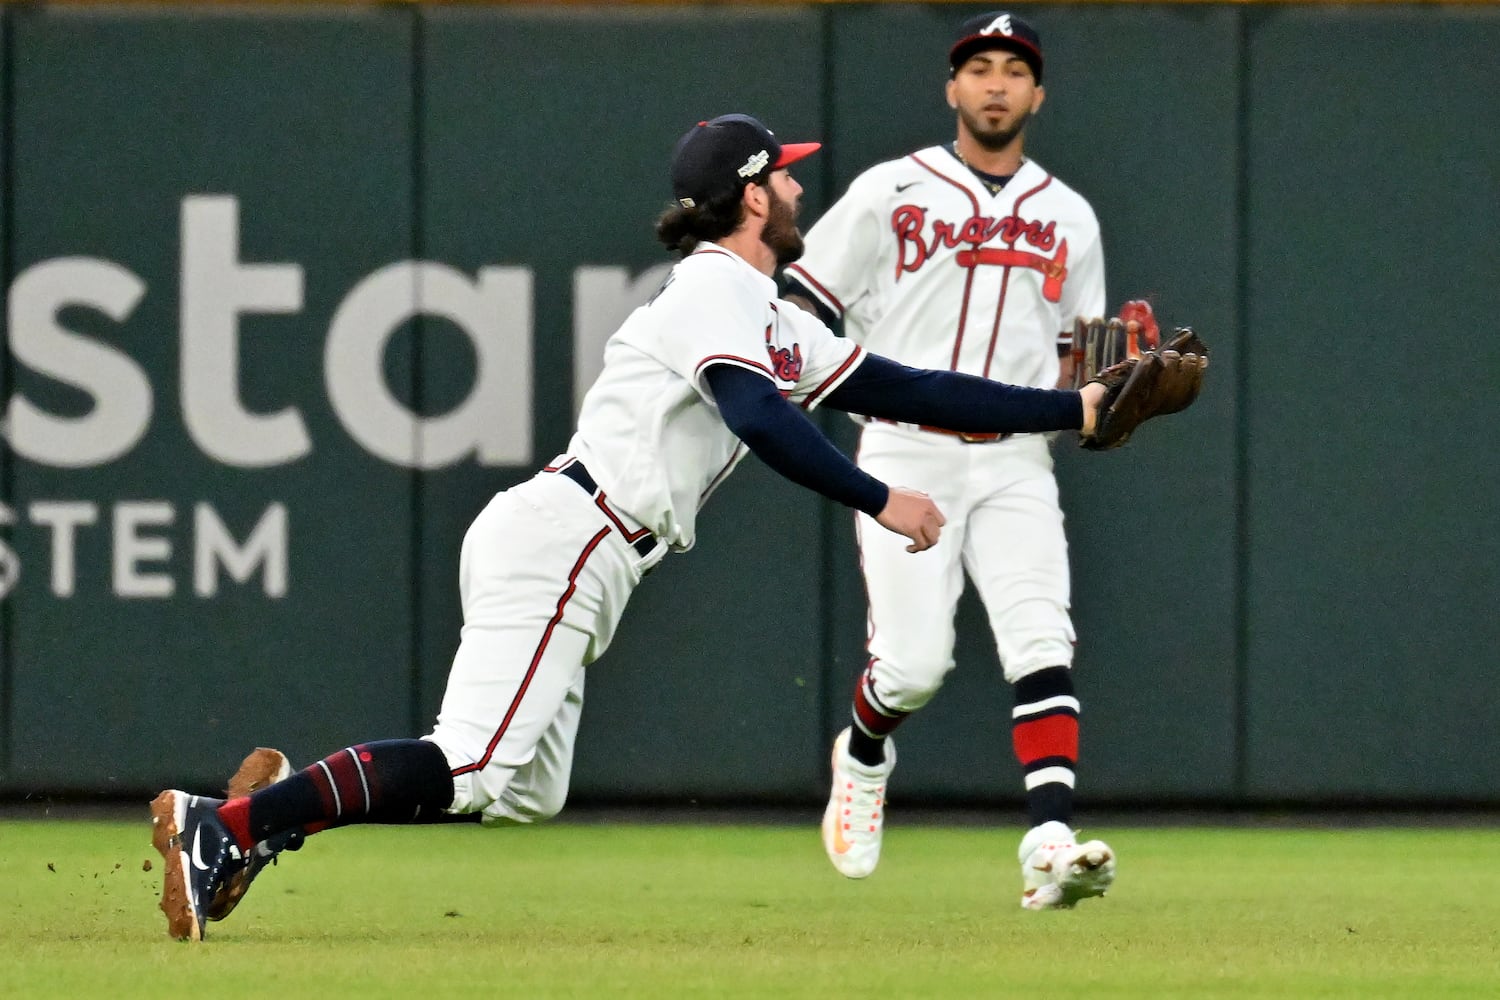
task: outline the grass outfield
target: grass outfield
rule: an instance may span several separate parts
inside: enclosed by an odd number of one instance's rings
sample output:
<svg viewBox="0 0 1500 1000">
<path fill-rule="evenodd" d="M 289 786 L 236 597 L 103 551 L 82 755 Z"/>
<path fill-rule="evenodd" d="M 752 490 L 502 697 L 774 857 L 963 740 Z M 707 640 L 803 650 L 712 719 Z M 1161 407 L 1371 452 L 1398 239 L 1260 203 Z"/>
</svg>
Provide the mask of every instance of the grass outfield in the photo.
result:
<svg viewBox="0 0 1500 1000">
<path fill-rule="evenodd" d="M 881 870 L 863 883 L 841 879 L 824 860 L 815 827 L 559 824 L 532 829 L 356 828 L 323 834 L 264 874 L 240 909 L 198 945 L 169 941 L 157 905 L 160 868 L 143 821 L 0 821 L 0 993 L 7 997 L 448 997 L 869 997 L 1467 997 L 1500 995 L 1500 834 L 1490 830 L 1421 829 L 1291 830 L 1192 828 L 1099 830 L 1121 855 L 1121 874 L 1112 894 L 1068 912 L 1020 911 L 1014 835 L 973 828 L 891 827 Z"/>
</svg>

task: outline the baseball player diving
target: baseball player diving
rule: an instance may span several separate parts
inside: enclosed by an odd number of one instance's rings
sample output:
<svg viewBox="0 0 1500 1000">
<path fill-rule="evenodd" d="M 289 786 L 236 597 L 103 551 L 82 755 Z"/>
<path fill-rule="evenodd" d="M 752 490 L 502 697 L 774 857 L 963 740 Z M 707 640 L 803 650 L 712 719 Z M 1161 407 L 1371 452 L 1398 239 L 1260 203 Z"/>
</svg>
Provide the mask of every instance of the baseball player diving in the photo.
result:
<svg viewBox="0 0 1500 1000">
<path fill-rule="evenodd" d="M 677 143 L 669 162 L 673 201 L 656 223 L 657 236 L 682 258 L 648 304 L 634 311 L 606 344 L 603 372 L 587 394 L 570 447 L 529 480 L 495 496 L 468 527 L 458 561 L 464 624 L 436 725 L 426 737 L 375 741 L 347 747 L 294 774 L 282 754 L 263 749 L 247 757 L 226 801 L 169 789 L 152 802 L 153 841 L 165 859 L 162 905 L 172 937 L 200 940 L 207 922 L 227 916 L 271 859 L 325 829 L 359 823 L 421 823 L 468 819 L 494 823 L 531 823 L 556 815 L 566 796 L 588 665 L 605 653 L 633 590 L 668 553 L 686 551 L 694 544 L 698 509 L 749 449 L 785 477 L 861 512 L 916 554 L 939 540 L 945 517 L 929 495 L 861 471 L 819 432 L 804 412 L 819 405 L 902 422 L 938 424 L 971 434 L 1095 431 L 1100 407 L 1120 394 L 1129 366 L 1118 366 L 1078 391 L 1015 387 L 960 373 L 906 368 L 835 335 L 810 313 L 778 298 L 772 274 L 803 250 L 796 222 L 801 188 L 787 169 L 819 148 L 819 143 L 782 144 L 756 119 L 733 113 L 694 125 Z"/>
<path fill-rule="evenodd" d="M 954 666 L 954 617 L 966 574 L 984 603 L 1014 703 L 1010 738 L 1022 769 L 1030 826 L 1020 842 L 1023 908 L 1061 908 L 1104 893 L 1115 877 L 1115 853 L 1100 840 L 1077 844 L 1071 824 L 1080 706 L 1070 676 L 1074 647 L 1067 546 L 1048 437 L 1034 432 L 976 432 L 941 419 L 903 420 L 855 407 L 864 416 L 857 464 L 877 480 L 921 483 L 948 518 L 941 540 L 914 557 L 900 550 L 857 504 L 857 531 L 869 602 L 868 664 L 854 687 L 851 726 L 836 737 L 832 757 L 833 785 L 823 825 L 824 846 L 836 870 L 853 879 L 871 875 L 879 858 L 889 778 L 896 760 L 892 731 L 932 698 Z M 817 313 L 867 350 L 912 365 L 1033 387 L 1073 384 L 1070 332 L 1078 321 L 1105 315 L 1105 273 L 1098 221 L 1085 199 L 1023 152 L 1026 125 L 1043 106 L 1043 53 L 1037 31 L 1013 13 L 992 12 L 964 21 L 951 42 L 946 100 L 957 116 L 957 137 L 862 172 L 807 235 L 805 256 L 787 268 L 788 298 Z"/>
</svg>

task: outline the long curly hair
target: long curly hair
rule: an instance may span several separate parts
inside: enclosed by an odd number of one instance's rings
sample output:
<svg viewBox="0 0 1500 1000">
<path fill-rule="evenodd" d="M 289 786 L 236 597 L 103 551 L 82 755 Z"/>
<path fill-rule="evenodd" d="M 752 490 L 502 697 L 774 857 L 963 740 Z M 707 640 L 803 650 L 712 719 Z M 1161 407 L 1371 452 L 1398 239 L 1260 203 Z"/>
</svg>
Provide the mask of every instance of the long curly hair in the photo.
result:
<svg viewBox="0 0 1500 1000">
<path fill-rule="evenodd" d="M 657 238 L 669 249 L 677 252 L 684 257 L 693 252 L 701 242 L 718 240 L 731 234 L 738 229 L 744 220 L 743 192 L 751 183 L 768 187 L 772 168 L 768 166 L 759 173 L 743 180 L 727 191 L 691 208 L 685 208 L 674 202 L 664 210 L 655 223 Z"/>
<path fill-rule="evenodd" d="M 655 223 L 655 231 L 658 239 L 669 249 L 684 257 L 693 252 L 701 242 L 718 240 L 731 234 L 738 229 L 744 220 L 743 185 L 738 185 L 731 191 L 714 197 L 689 209 L 673 202 L 664 210 Z"/>
</svg>

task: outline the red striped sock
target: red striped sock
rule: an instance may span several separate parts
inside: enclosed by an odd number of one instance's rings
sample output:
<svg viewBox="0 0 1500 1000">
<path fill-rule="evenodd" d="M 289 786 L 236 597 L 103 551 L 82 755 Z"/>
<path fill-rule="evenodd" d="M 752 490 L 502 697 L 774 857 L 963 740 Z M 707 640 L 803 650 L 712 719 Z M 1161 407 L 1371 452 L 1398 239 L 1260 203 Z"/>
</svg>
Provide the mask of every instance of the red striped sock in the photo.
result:
<svg viewBox="0 0 1500 1000">
<path fill-rule="evenodd" d="M 853 701 L 853 720 L 847 752 L 855 759 L 871 767 L 882 765 L 885 759 L 885 742 L 890 733 L 905 720 L 909 713 L 889 708 L 881 702 L 874 690 L 873 666 L 876 661 L 872 658 L 857 683 Z"/>
<path fill-rule="evenodd" d="M 888 707 L 882 703 L 875 692 L 873 671 L 876 660 L 871 659 L 857 684 L 853 702 L 853 720 L 856 728 L 867 735 L 878 739 L 886 737 L 906 719 L 910 713 Z"/>
<path fill-rule="evenodd" d="M 1016 705 L 1013 710 L 1012 733 L 1013 748 L 1024 773 L 1028 810 L 1033 826 L 1053 820 L 1071 822 L 1073 792 L 1079 745 L 1079 703 L 1073 691 L 1069 671 L 1064 667 L 1053 667 L 1028 675 L 1015 684 Z"/>
<path fill-rule="evenodd" d="M 447 758 L 435 744 L 423 740 L 405 739 L 367 743 L 346 748 L 284 779 L 220 808 L 236 838 L 248 837 L 251 843 L 290 829 L 300 829 L 309 834 L 334 827 L 364 822 L 407 823 L 442 811 L 452 804 L 454 789 Z"/>
<path fill-rule="evenodd" d="M 250 831 L 250 803 L 248 795 L 229 800 L 219 807 L 218 815 L 232 834 L 241 850 L 248 852 L 255 842 Z"/>
</svg>

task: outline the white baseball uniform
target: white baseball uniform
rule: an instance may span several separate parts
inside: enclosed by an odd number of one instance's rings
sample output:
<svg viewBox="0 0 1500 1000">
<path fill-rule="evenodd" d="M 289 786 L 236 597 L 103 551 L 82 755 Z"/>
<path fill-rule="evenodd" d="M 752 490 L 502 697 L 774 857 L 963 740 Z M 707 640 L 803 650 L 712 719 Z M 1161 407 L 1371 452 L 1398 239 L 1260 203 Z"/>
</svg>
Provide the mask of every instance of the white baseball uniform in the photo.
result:
<svg viewBox="0 0 1500 1000">
<path fill-rule="evenodd" d="M 767 374 L 787 399 L 810 409 L 846 379 L 865 355 L 854 342 L 836 337 L 819 319 L 778 298 L 775 282 L 727 249 L 706 243 L 677 264 L 653 300 L 633 312 L 606 344 L 603 371 L 585 398 L 570 449 L 535 477 L 494 497 L 469 528 L 460 553 L 462 636 L 431 742 L 441 747 L 455 775 L 454 813 L 483 811 L 486 821 L 529 822 L 550 817 L 564 805 L 583 696 L 584 667 L 605 653 L 633 589 L 668 550 L 685 551 L 694 543 L 697 511 L 744 455 L 746 448 L 720 419 L 703 376 L 708 367 L 725 363 Z"/>
<path fill-rule="evenodd" d="M 1098 222 L 1084 198 L 1029 159 L 996 195 L 945 146 L 934 146 L 864 171 L 807 234 L 805 255 L 787 274 L 844 321 L 846 335 L 871 351 L 909 365 L 960 371 L 1018 385 L 1054 387 L 1059 375 L 1058 351 L 1076 317 L 1105 315 L 1104 265 Z M 870 605 L 869 646 L 876 694 L 883 705 L 905 712 L 925 705 L 953 666 L 954 616 L 966 570 L 986 606 L 1007 680 L 1072 662 L 1074 634 L 1069 613 L 1070 586 L 1066 542 L 1047 436 L 962 436 L 932 428 L 868 421 L 862 433 L 858 464 L 877 478 L 928 491 L 948 519 L 938 545 L 915 556 L 904 551 L 904 541 L 859 514 L 857 524 Z"/>
</svg>

